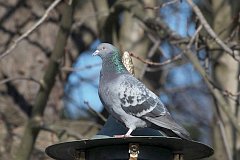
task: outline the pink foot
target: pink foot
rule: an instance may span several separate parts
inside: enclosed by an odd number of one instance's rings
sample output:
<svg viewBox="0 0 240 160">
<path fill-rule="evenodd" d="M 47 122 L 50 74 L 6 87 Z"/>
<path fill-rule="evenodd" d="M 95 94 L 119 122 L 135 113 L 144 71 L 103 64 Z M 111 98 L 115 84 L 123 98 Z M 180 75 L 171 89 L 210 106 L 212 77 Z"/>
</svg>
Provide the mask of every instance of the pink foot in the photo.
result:
<svg viewBox="0 0 240 160">
<path fill-rule="evenodd" d="M 114 135 L 115 138 L 120 138 L 133 137 L 131 135 Z"/>
</svg>

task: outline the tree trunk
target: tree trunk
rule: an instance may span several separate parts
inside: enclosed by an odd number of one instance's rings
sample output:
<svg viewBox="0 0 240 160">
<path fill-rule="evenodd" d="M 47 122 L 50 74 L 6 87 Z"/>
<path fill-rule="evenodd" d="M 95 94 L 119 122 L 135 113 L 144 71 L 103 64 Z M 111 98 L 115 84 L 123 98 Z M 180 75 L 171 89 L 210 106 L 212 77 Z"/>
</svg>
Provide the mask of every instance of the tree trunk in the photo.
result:
<svg viewBox="0 0 240 160">
<path fill-rule="evenodd" d="M 42 85 L 36 97 L 34 106 L 32 114 L 25 127 L 25 129 L 20 145 L 14 158 L 16 160 L 26 160 L 30 159 L 30 156 L 35 144 L 36 139 L 40 131 L 39 127 L 42 125 L 43 118 L 42 118 L 46 105 L 48 98 L 54 84 L 55 80 L 56 77 L 59 71 L 59 67 L 61 62 L 61 60 L 65 52 L 65 47 L 67 43 L 68 36 L 71 28 L 72 23 L 73 5 L 73 1 L 71 5 L 64 3 L 63 7 L 63 11 L 62 18 L 59 31 L 57 36 L 56 41 L 55 47 L 52 53 L 49 63 L 42 81 Z"/>
<path fill-rule="evenodd" d="M 221 51 L 215 51 L 211 53 L 213 60 L 213 78 L 218 86 L 224 90 L 230 91 L 232 93 L 237 93 L 238 83 L 237 77 L 238 71 L 238 62 L 234 60 L 231 56 Z M 218 122 L 219 120 L 217 115 L 215 116 L 216 120 L 214 122 L 213 126 L 213 130 L 215 154 L 216 159 L 221 160 L 232 159 L 233 143 L 236 139 L 233 136 L 233 132 L 237 132 L 233 128 L 229 120 L 225 115 L 220 109 L 220 113 L 224 126 L 224 131 L 226 136 L 224 136 L 221 131 L 220 126 Z M 232 7 L 228 1 L 222 0 L 216 0 L 218 1 L 213 0 L 212 5 L 213 19 L 212 26 L 214 30 L 219 36 L 223 41 L 230 36 L 232 19 Z M 232 100 L 227 97 L 225 97 L 228 104 L 228 109 L 234 113 L 235 109 L 236 101 Z M 214 48 L 220 47 L 214 43 L 209 45 Z M 226 139 L 227 144 L 224 144 L 223 137 Z"/>
</svg>

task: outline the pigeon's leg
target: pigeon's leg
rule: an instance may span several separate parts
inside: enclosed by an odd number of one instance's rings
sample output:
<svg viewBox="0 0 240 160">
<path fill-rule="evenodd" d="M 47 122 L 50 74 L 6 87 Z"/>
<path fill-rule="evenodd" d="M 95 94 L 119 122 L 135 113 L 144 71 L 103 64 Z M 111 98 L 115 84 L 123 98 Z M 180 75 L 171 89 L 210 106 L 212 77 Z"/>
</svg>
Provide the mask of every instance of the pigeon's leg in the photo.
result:
<svg viewBox="0 0 240 160">
<path fill-rule="evenodd" d="M 133 130 L 134 129 L 129 128 L 128 132 L 125 134 L 125 137 L 130 137 Z"/>
<path fill-rule="evenodd" d="M 129 128 L 128 132 L 124 135 L 114 135 L 115 138 L 120 138 L 131 137 L 131 132 L 132 134 L 133 129 Z"/>
</svg>

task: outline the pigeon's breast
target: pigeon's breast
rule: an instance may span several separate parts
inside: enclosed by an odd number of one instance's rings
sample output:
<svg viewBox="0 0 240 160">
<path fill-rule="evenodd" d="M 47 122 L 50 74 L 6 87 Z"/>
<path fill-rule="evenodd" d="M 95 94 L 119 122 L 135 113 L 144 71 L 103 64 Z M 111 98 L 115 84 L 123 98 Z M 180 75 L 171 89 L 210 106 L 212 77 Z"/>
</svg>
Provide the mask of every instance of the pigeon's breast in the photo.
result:
<svg viewBox="0 0 240 160">
<path fill-rule="evenodd" d="M 100 98 L 104 106 L 108 111 L 110 107 L 115 106 L 118 104 L 117 97 L 117 93 L 116 91 L 118 87 L 115 83 L 117 81 L 114 79 L 109 79 L 109 77 L 105 75 L 100 78 L 99 93 Z"/>
</svg>

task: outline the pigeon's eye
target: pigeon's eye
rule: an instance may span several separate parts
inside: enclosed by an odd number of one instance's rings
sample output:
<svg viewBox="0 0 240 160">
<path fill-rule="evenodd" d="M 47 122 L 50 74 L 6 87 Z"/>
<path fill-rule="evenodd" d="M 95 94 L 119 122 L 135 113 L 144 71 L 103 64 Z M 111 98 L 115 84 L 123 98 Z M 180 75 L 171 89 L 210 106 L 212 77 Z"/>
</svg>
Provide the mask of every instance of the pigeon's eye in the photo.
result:
<svg viewBox="0 0 240 160">
<path fill-rule="evenodd" d="M 102 50 L 105 50 L 107 48 L 103 47 L 102 46 Z"/>
</svg>

